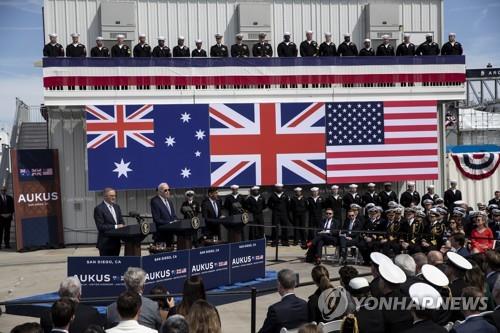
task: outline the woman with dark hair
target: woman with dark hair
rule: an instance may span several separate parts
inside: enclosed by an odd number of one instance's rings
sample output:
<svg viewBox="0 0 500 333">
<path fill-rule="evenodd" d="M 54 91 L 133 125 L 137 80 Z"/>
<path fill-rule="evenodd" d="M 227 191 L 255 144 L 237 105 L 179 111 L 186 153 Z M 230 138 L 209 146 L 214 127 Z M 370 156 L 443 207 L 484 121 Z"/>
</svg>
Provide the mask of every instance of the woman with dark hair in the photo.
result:
<svg viewBox="0 0 500 333">
<path fill-rule="evenodd" d="M 221 333 L 221 323 L 219 313 L 215 307 L 204 300 L 199 300 L 193 303 L 190 309 L 189 314 L 186 318 L 189 326 L 189 333 Z"/>
<path fill-rule="evenodd" d="M 152 300 L 157 302 L 158 304 L 162 321 L 164 321 L 170 316 L 176 314 L 175 306 L 175 302 L 173 297 L 165 296 L 169 294 L 168 290 L 164 286 L 160 285 L 157 285 L 151 289 L 150 294 Z"/>
<path fill-rule="evenodd" d="M 472 265 L 472 269 L 466 271 L 464 280 L 467 286 L 471 287 L 475 287 L 479 289 L 488 300 L 488 306 L 487 310 L 489 311 L 494 309 L 495 306 L 491 292 L 488 285 L 486 281 L 485 273 L 478 264 L 476 260 L 469 260 Z"/>
<path fill-rule="evenodd" d="M 195 275 L 186 280 L 184 284 L 183 291 L 183 298 L 177 309 L 177 313 L 186 317 L 188 314 L 192 305 L 198 300 L 206 300 L 206 296 L 205 289 L 201 276 Z"/>
<path fill-rule="evenodd" d="M 313 321 L 317 323 L 325 321 L 322 316 L 318 306 L 318 300 L 321 293 L 325 290 L 333 287 L 330 282 L 329 273 L 325 266 L 319 265 L 313 268 L 311 272 L 312 279 L 315 283 L 318 288 L 308 299 L 308 321 L 312 322 Z"/>
</svg>

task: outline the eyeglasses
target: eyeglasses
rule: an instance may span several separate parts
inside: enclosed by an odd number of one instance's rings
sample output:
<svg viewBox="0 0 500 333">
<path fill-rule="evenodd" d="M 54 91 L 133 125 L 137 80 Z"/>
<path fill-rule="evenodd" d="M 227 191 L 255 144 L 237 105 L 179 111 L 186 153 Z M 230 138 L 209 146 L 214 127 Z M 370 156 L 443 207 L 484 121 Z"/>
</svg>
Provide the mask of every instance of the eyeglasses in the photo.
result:
<svg viewBox="0 0 500 333">
<path fill-rule="evenodd" d="M 348 217 L 352 218 L 353 217 L 355 216 L 353 215 L 348 215 Z"/>
<path fill-rule="evenodd" d="M 164 189 L 164 192 L 169 192 L 171 190 L 169 189 Z"/>
<path fill-rule="evenodd" d="M 333 213 L 328 213 L 327 211 L 326 215 L 333 215 Z"/>
</svg>

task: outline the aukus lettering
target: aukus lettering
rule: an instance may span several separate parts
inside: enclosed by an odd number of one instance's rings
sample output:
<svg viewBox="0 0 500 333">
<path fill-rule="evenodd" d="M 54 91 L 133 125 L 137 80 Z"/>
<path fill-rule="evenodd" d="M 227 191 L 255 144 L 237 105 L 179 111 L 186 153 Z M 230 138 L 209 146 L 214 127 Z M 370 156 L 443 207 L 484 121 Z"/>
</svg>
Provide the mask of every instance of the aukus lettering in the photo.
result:
<svg viewBox="0 0 500 333">
<path fill-rule="evenodd" d="M 251 256 L 244 256 L 246 257 L 242 257 L 234 258 L 232 259 L 232 263 L 233 265 L 237 265 L 241 264 L 250 263 L 251 261 Z"/>
<path fill-rule="evenodd" d="M 20 194 L 18 199 L 18 203 L 28 203 L 39 202 L 56 201 L 60 198 L 58 192 L 46 192 L 44 193 L 34 193 Z"/>
<path fill-rule="evenodd" d="M 191 272 L 199 272 L 213 269 L 214 267 L 214 263 L 212 262 L 208 262 L 210 263 L 205 263 L 194 265 L 193 264 Z"/>
<path fill-rule="evenodd" d="M 168 278 L 171 276 L 171 271 L 169 270 L 163 270 L 159 271 L 147 273 L 146 278 L 148 280 L 156 280 Z"/>
<path fill-rule="evenodd" d="M 111 275 L 109 274 L 80 274 L 78 275 L 74 275 L 83 283 L 92 283 L 99 282 L 97 283 L 111 282 Z"/>
</svg>

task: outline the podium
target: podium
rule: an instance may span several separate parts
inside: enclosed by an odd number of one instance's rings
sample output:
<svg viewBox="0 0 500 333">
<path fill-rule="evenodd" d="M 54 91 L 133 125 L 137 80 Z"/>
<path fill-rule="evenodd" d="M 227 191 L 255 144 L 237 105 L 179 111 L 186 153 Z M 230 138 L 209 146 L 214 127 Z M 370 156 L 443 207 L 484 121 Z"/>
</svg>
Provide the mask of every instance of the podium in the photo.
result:
<svg viewBox="0 0 500 333">
<path fill-rule="evenodd" d="M 228 231 L 228 243 L 242 242 L 242 230 L 245 225 L 253 220 L 253 216 L 248 213 L 244 213 L 240 214 L 232 215 L 219 220 L 222 224 Z"/>
<path fill-rule="evenodd" d="M 141 242 L 147 235 L 156 231 L 156 227 L 154 223 L 149 223 L 143 222 L 139 224 L 135 224 L 127 225 L 125 227 L 108 231 L 105 233 L 107 237 L 120 238 L 124 242 L 125 246 L 125 256 L 141 256 Z"/>
<path fill-rule="evenodd" d="M 173 221 L 168 224 L 160 226 L 157 231 L 161 233 L 165 232 L 169 232 L 174 233 L 177 237 L 177 250 L 192 249 L 192 235 L 200 228 L 205 227 L 205 222 L 203 218 L 194 217 L 190 219 L 185 219 Z"/>
</svg>

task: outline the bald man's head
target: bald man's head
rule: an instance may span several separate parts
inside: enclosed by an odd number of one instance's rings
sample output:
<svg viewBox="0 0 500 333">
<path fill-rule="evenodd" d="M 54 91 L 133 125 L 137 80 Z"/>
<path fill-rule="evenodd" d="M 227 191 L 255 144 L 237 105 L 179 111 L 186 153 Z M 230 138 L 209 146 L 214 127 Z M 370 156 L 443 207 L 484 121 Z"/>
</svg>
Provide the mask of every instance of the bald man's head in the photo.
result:
<svg viewBox="0 0 500 333">
<path fill-rule="evenodd" d="M 428 261 L 427 257 L 424 253 L 420 252 L 418 252 L 412 255 L 412 256 L 415 262 L 416 266 L 415 270 L 415 274 L 419 274 L 421 272 L 421 268 L 423 265 L 428 263 Z"/>
<path fill-rule="evenodd" d="M 427 254 L 428 264 L 435 265 L 439 264 L 443 264 L 444 262 L 443 254 L 439 251 L 434 250 L 432 251 L 431 251 Z"/>
</svg>

